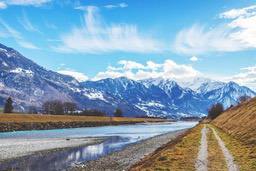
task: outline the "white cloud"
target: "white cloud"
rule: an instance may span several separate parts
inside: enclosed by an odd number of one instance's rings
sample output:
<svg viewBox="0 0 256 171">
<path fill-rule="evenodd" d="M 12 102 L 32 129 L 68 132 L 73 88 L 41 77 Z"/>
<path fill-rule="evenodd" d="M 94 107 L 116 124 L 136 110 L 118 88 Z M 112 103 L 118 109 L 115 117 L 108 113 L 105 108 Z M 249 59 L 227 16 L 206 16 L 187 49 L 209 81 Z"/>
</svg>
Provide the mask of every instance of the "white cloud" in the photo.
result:
<svg viewBox="0 0 256 171">
<path fill-rule="evenodd" d="M 242 85 L 248 86 L 249 87 L 255 90 L 256 90 L 256 65 L 254 66 L 243 68 L 242 67 L 241 72 L 231 77 L 225 78 L 228 80 L 234 81 Z"/>
<path fill-rule="evenodd" d="M 224 12 L 219 15 L 220 19 L 226 19 L 223 23 L 211 28 L 206 27 L 201 25 L 194 25 L 189 28 L 181 30 L 177 35 L 173 47 L 176 52 L 190 55 L 193 54 L 201 54 L 209 52 L 230 52 L 246 50 L 256 48 L 256 6 L 249 6 L 249 7 L 238 9 L 234 9 Z"/>
<path fill-rule="evenodd" d="M 198 61 L 198 58 L 196 56 L 192 56 L 190 59 L 190 61 L 194 62 Z"/>
<path fill-rule="evenodd" d="M 185 29 L 181 31 L 177 34 L 176 39 L 174 45 L 174 50 L 179 53 L 188 54 L 186 55 L 197 54 L 202 54 L 207 52 L 211 52 L 215 51 L 220 52 L 229 52 L 236 51 L 244 49 L 244 45 L 240 42 L 237 41 L 232 38 L 231 37 L 231 30 L 225 26 L 222 26 L 216 27 L 212 29 L 208 29 L 204 26 L 200 25 L 193 25 L 191 28 Z"/>
<path fill-rule="evenodd" d="M 32 6 L 40 6 L 47 3 L 51 2 L 51 0 L 6 0 L 6 2 L 5 0 L 6 4 L 11 5 L 16 5 L 27 6 L 31 5 Z"/>
<path fill-rule="evenodd" d="M 93 54 L 111 52 L 117 51 L 128 52 L 146 53 L 153 52 L 157 52 L 162 51 L 162 47 L 160 43 L 152 38 L 148 36 L 144 35 L 140 33 L 135 25 L 121 24 L 104 24 L 103 25 L 104 21 L 100 20 L 99 9 L 94 6 L 81 6 L 75 8 L 77 9 L 85 11 L 84 19 L 84 23 L 82 27 L 76 27 L 69 31 L 71 32 L 61 36 L 62 43 L 56 47 L 53 47 L 56 51 L 70 53 L 89 53 Z"/>
<path fill-rule="evenodd" d="M 143 69 L 144 67 L 145 66 L 141 64 L 133 61 L 122 60 L 118 62 L 118 64 L 123 65 L 123 69 L 126 70 L 139 69 Z"/>
<path fill-rule="evenodd" d="M 128 4 L 124 3 L 121 3 L 117 4 L 109 4 L 104 6 L 104 7 L 109 9 L 118 8 L 124 8 L 128 7 Z"/>
<path fill-rule="evenodd" d="M 199 76 L 201 74 L 196 70 L 188 65 L 182 65 L 178 64 L 171 60 L 166 60 L 162 63 L 156 63 L 152 61 L 149 61 L 145 63 L 147 64 L 143 64 L 133 61 L 123 61 L 125 60 L 117 62 L 120 64 L 116 67 L 111 66 L 107 68 L 107 70 L 103 72 L 99 72 L 93 79 L 94 80 L 98 80 L 106 78 L 116 78 L 124 76 L 125 77 L 136 80 L 146 79 L 150 78 L 154 78 L 173 79 L 178 81 L 182 80 L 191 79 L 191 78 Z"/>
<path fill-rule="evenodd" d="M 39 29 L 38 31 L 38 28 L 35 27 L 31 22 L 24 11 L 23 12 L 22 16 L 19 21 L 22 26 L 23 26 L 25 30 L 32 32 L 39 32 L 40 33 Z"/>
<path fill-rule="evenodd" d="M 14 39 L 17 43 L 18 44 L 22 47 L 30 49 L 41 49 L 32 43 L 30 42 L 29 42 L 23 38 L 21 34 L 16 30 L 10 26 L 3 20 L 0 17 L 0 25 L 2 25 L 4 30 L 5 30 L 4 35 L 6 37 L 10 37 Z"/>
<path fill-rule="evenodd" d="M 88 78 L 84 73 L 76 72 L 78 71 L 68 70 L 59 70 L 58 73 L 65 75 L 71 76 L 77 80 L 77 81 L 82 82 L 88 80 Z"/>
<path fill-rule="evenodd" d="M 0 9 L 6 9 L 7 7 L 6 3 L 1 1 L 0 2 Z"/>
<path fill-rule="evenodd" d="M 224 12 L 219 15 L 221 17 L 219 18 L 233 19 L 241 16 L 245 16 L 247 17 L 251 15 L 251 13 L 255 14 L 256 5 L 253 5 L 248 7 L 237 9 L 232 9 L 228 11 Z"/>
</svg>

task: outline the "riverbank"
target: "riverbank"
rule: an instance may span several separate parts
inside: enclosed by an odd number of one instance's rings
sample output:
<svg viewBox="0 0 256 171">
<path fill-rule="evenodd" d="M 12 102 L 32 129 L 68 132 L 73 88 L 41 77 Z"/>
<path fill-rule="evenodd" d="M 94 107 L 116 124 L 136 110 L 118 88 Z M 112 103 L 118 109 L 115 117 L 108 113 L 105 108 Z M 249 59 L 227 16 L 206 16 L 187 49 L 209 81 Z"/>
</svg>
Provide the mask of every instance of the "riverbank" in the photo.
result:
<svg viewBox="0 0 256 171">
<path fill-rule="evenodd" d="M 106 139 L 103 137 L 98 137 L 100 138 L 92 137 L 87 137 L 85 138 L 53 138 L 31 139 L 10 139 L 12 138 L 4 139 L 0 139 L 0 164 L 1 166 L 1 162 L 6 161 L 12 159 L 19 158 L 24 156 L 28 156 L 34 154 L 38 152 L 44 153 L 45 152 L 49 152 L 52 150 L 57 150 L 64 149 L 81 146 L 86 146 L 103 142 Z"/>
<path fill-rule="evenodd" d="M 121 125 L 141 123 L 156 122 L 162 122 L 166 121 L 165 119 L 143 118 L 138 118 L 116 117 L 109 117 L 87 116 L 82 116 L 60 115 L 45 115 L 25 114 L 0 114 L 0 132 L 20 131 L 23 130 L 41 130 L 56 129 L 69 128 L 92 127 L 100 126 L 117 125 Z"/>
<path fill-rule="evenodd" d="M 76 165 L 75 167 L 68 169 L 74 171 L 81 171 L 79 170 L 87 171 L 96 171 L 111 170 L 120 171 L 127 170 L 133 165 L 139 161 L 144 157 L 152 153 L 157 149 L 171 141 L 183 136 L 186 133 L 187 129 L 183 129 L 185 130 L 176 131 L 153 137 L 128 146 L 123 150 L 118 152 L 115 152 L 107 156 L 101 158 L 97 160 L 91 161 L 87 163 Z"/>
</svg>

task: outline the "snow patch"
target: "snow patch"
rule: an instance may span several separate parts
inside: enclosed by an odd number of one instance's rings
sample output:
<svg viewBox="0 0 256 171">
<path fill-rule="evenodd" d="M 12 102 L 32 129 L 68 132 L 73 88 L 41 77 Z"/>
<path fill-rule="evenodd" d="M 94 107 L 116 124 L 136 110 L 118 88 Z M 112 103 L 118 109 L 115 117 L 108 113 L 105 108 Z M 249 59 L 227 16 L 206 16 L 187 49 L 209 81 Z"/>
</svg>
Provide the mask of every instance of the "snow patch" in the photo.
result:
<svg viewBox="0 0 256 171">
<path fill-rule="evenodd" d="M 7 63 L 3 61 L 2 64 L 7 67 L 9 65 Z"/>
<path fill-rule="evenodd" d="M 157 107 L 164 108 L 165 106 L 158 102 L 154 101 L 150 101 L 146 103 L 141 103 L 138 105 L 142 106 L 155 107 Z"/>
<path fill-rule="evenodd" d="M 97 99 L 107 102 L 108 102 L 104 97 L 102 93 L 100 92 L 92 92 L 88 93 L 84 93 L 84 96 L 88 97 L 90 99 L 94 99 L 92 100 Z"/>
<path fill-rule="evenodd" d="M 0 48 L 0 52 L 1 51 L 6 53 L 8 51 L 6 49 Z"/>
<path fill-rule="evenodd" d="M 4 84 L 0 82 L 0 90 L 1 90 L 6 86 Z"/>
<path fill-rule="evenodd" d="M 29 76 L 33 76 L 34 73 L 32 73 L 34 72 L 30 70 L 26 70 L 18 67 L 18 68 L 15 69 L 10 71 L 12 73 L 20 74 L 24 74 Z"/>
</svg>

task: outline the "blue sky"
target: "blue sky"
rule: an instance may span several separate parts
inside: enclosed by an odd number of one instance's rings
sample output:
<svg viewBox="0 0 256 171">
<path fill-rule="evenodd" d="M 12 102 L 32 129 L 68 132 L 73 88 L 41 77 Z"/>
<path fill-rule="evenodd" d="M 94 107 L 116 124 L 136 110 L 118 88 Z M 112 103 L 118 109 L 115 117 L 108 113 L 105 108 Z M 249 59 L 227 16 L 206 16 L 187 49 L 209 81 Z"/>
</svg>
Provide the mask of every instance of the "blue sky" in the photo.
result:
<svg viewBox="0 0 256 171">
<path fill-rule="evenodd" d="M 95 80 L 108 77 L 126 76 L 133 79 L 143 79 L 153 77 L 171 78 L 178 81 L 182 81 L 202 76 L 224 81 L 232 80 L 255 89 L 256 85 L 256 2 L 251 0 L 231 0 L 227 1 L 211 0 L 206 1 L 184 0 L 132 0 L 128 1 L 76 0 L 0 0 L 0 33 L 1 43 L 19 50 L 25 56 L 46 68 L 66 74 L 71 74 L 80 80 L 91 79 Z"/>
</svg>

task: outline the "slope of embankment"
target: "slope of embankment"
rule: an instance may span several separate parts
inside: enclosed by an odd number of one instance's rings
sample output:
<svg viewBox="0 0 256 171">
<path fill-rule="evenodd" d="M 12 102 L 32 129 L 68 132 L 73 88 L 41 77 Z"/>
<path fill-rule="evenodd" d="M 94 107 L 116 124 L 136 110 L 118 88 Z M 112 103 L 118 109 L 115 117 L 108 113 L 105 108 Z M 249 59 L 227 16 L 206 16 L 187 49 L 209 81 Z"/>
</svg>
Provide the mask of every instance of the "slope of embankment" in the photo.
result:
<svg viewBox="0 0 256 171">
<path fill-rule="evenodd" d="M 254 98 L 250 100 L 242 103 L 226 111 L 215 119 L 212 123 L 216 126 L 232 136 L 237 139 L 247 144 L 249 144 L 256 145 L 256 98 Z"/>
</svg>

